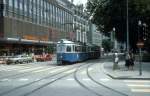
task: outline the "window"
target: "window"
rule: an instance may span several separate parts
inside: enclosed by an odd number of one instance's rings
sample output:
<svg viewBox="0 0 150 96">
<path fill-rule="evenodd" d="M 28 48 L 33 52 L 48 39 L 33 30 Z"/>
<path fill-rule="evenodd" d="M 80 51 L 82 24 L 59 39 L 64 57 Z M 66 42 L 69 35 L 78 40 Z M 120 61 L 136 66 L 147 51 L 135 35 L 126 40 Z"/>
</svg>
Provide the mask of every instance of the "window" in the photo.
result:
<svg viewBox="0 0 150 96">
<path fill-rule="evenodd" d="M 81 47 L 79 46 L 75 46 L 75 52 L 80 52 L 81 51 Z"/>
<path fill-rule="evenodd" d="M 13 0 L 9 0 L 9 6 L 12 7 L 13 7 Z"/>
<path fill-rule="evenodd" d="M 71 52 L 71 46 L 67 46 L 66 51 L 67 52 Z"/>
<path fill-rule="evenodd" d="M 14 6 L 17 10 L 18 6 L 18 0 L 14 0 Z"/>
</svg>

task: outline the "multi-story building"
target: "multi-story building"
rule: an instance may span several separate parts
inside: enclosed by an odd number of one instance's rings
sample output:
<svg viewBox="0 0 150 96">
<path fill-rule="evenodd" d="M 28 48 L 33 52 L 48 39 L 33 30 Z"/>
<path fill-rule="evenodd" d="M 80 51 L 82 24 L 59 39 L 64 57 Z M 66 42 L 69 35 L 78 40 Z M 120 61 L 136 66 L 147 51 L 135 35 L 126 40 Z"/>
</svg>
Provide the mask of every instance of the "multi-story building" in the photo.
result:
<svg viewBox="0 0 150 96">
<path fill-rule="evenodd" d="M 89 19 L 88 21 L 87 15 L 84 11 L 84 8 L 82 4 L 81 5 L 77 5 L 73 7 L 74 13 L 74 22 L 73 20 L 74 25 L 75 35 L 76 33 L 75 38 L 76 36 L 75 41 L 84 42 L 82 43 L 87 43 L 87 33 L 89 30 L 89 23 L 88 25 Z"/>
<path fill-rule="evenodd" d="M 43 51 L 49 44 L 53 44 L 56 42 L 61 38 L 71 38 L 71 33 L 73 30 L 73 26 L 69 24 L 64 24 L 68 22 L 69 22 L 73 23 L 73 13 L 71 9 L 71 7 L 72 3 L 67 0 L 0 0 L 0 52 L 1 54 L 5 53 L 11 55 L 8 53 L 15 52 L 15 53 L 22 52 L 31 52 L 33 51 L 42 49 Z"/>
<path fill-rule="evenodd" d="M 90 26 L 89 25 L 90 30 L 90 32 L 89 30 L 87 37 L 88 35 L 88 41 L 91 45 L 92 44 L 99 46 L 102 46 L 102 43 L 103 39 L 107 39 L 109 38 L 102 33 L 103 32 L 98 31 L 96 25 L 91 23 L 92 22 L 89 22 Z"/>
</svg>

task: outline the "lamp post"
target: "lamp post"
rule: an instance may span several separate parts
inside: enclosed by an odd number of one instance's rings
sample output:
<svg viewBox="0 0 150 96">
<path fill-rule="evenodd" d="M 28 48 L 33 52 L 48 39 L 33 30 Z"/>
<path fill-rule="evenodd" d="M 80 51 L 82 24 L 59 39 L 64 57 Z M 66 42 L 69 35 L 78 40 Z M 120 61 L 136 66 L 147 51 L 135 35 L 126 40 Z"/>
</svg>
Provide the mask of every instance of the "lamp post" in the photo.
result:
<svg viewBox="0 0 150 96">
<path fill-rule="evenodd" d="M 143 23 L 143 40 L 146 41 L 146 30 L 147 24 L 145 23 Z"/>
<path fill-rule="evenodd" d="M 142 21 L 140 19 L 138 22 L 138 42 L 140 39 L 140 28 L 142 24 Z"/>
<path fill-rule="evenodd" d="M 141 77 L 142 73 L 142 55 L 141 48 L 143 47 L 140 46 L 140 42 L 142 42 L 140 39 L 141 39 L 140 36 L 140 28 L 142 24 L 141 20 L 139 20 L 138 23 L 138 41 L 137 45 L 139 48 L 139 74 Z M 141 43 L 141 44 L 142 44 L 143 43 Z"/>
<path fill-rule="evenodd" d="M 115 33 L 116 29 L 117 28 L 113 27 L 113 35 L 112 33 L 113 41 L 113 49 L 115 52 L 116 47 L 115 49 L 116 44 L 115 39 Z"/>
<path fill-rule="evenodd" d="M 126 26 L 127 29 L 126 36 L 127 34 L 126 38 L 126 42 L 127 40 L 126 45 L 126 49 L 128 53 L 129 51 L 129 26 L 128 13 L 128 0 L 126 2 L 127 9 L 127 13 L 126 11 L 127 15 L 126 18 L 126 22 L 127 26 L 126 24 L 127 28 Z"/>
</svg>

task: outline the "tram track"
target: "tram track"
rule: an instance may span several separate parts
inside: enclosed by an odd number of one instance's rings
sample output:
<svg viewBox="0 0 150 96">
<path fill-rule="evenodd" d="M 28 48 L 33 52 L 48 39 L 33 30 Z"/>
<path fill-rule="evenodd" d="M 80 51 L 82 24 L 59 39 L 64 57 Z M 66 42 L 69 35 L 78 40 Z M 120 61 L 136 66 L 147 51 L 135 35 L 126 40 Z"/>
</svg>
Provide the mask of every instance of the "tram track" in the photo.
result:
<svg viewBox="0 0 150 96">
<path fill-rule="evenodd" d="M 16 74 L 8 74 L 10 75 L 0 77 L 0 79 L 10 78 L 13 77 L 13 79 L 20 77 L 24 77 L 25 76 L 29 74 L 27 73 L 34 73 L 32 72 L 37 71 L 44 68 L 41 68 L 43 67 L 39 68 L 33 68 L 35 69 L 31 68 L 27 68 Z M 54 67 L 53 70 L 57 68 L 58 67 Z M 5 74 L 7 74 L 6 72 Z M 2 82 L 1 80 L 0 82 Z"/>
<path fill-rule="evenodd" d="M 81 82 L 82 81 L 78 79 L 77 72 L 79 72 L 81 68 L 80 66 L 74 73 L 74 78 L 77 83 L 84 88 L 90 92 L 96 95 L 97 96 L 104 96 L 100 94 L 90 88 Z"/>
<path fill-rule="evenodd" d="M 83 68 L 87 69 L 86 70 L 87 80 L 89 80 L 91 84 L 94 83 L 95 83 L 98 88 L 103 88 L 103 90 L 105 90 L 115 94 L 119 94 L 116 96 L 120 95 L 118 96 L 128 96 L 128 95 L 124 93 L 114 89 L 106 85 L 99 81 L 96 81 L 90 74 L 90 73 L 89 69 L 93 66 L 96 65 L 92 63 L 90 64 L 89 64 Z M 78 84 L 84 88 L 97 96 L 105 96 L 107 95 L 103 95 L 102 92 L 101 94 L 99 90 L 99 92 L 94 90 L 94 89 L 90 87 L 92 86 L 88 86 L 89 84 L 88 85 L 80 79 L 79 80 L 78 72 L 80 72 L 80 70 L 84 70 L 82 68 L 78 68 L 74 73 L 74 78 Z"/>
<path fill-rule="evenodd" d="M 11 94 L 11 92 L 14 92 L 22 88 L 29 87 L 27 86 L 32 86 L 37 83 L 41 82 L 43 80 L 48 79 L 52 79 L 52 80 L 39 86 L 36 88 L 23 94 L 17 96 L 27 96 L 41 89 L 42 88 L 43 88 L 51 84 L 56 81 L 68 76 L 74 72 L 68 72 L 68 73 L 61 76 L 59 76 L 57 75 L 61 75 L 61 74 L 66 72 L 77 68 L 81 66 L 83 66 L 83 64 L 79 64 L 81 65 L 77 65 L 62 71 L 54 74 L 51 74 L 37 80 L 35 80 L 26 84 L 18 86 L 9 90 L 5 91 L 0 93 L 0 96 L 12 96 L 7 94 Z M 57 78 L 54 77 L 58 76 Z"/>
<path fill-rule="evenodd" d="M 87 71 L 87 75 L 89 79 L 90 79 L 97 84 L 109 90 L 119 94 L 122 96 L 128 96 L 128 95 L 124 93 L 119 91 L 107 86 L 101 82 L 96 81 L 90 74 L 89 72 L 89 68 L 93 65 L 89 65 L 86 70 L 87 70 L 86 73 Z"/>
</svg>

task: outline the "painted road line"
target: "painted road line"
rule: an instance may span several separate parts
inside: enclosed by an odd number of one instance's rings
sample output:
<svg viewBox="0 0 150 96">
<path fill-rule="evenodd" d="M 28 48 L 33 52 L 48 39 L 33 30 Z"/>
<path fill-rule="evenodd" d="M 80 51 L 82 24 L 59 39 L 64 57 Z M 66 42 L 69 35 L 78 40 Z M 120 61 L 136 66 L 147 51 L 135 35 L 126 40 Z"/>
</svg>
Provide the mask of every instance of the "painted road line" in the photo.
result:
<svg viewBox="0 0 150 96">
<path fill-rule="evenodd" d="M 132 87 L 143 87 L 150 88 L 150 85 L 144 84 L 127 84 L 127 86 Z"/>
<path fill-rule="evenodd" d="M 22 68 L 17 68 L 9 69 L 7 70 L 7 69 L 3 71 L 13 71 L 24 69 L 27 69 L 31 67 L 24 67 Z"/>
<path fill-rule="evenodd" d="M 107 78 L 101 78 L 100 81 L 107 82 L 111 80 Z"/>
<path fill-rule="evenodd" d="M 150 89 L 131 89 L 132 92 L 143 93 L 150 93 Z"/>
<path fill-rule="evenodd" d="M 54 73 L 58 71 L 60 71 L 65 69 L 67 68 L 61 68 L 51 71 L 50 72 L 50 73 Z"/>
<path fill-rule="evenodd" d="M 7 81 L 11 81 L 11 79 L 5 78 L 1 80 L 0 81 L 2 82 Z"/>
<path fill-rule="evenodd" d="M 76 70 L 74 69 L 70 70 L 65 72 L 64 73 L 68 74 L 74 72 Z"/>
<path fill-rule="evenodd" d="M 87 73 L 85 69 L 84 71 L 81 72 L 82 76 L 83 75 Z M 92 71 L 93 69 L 94 68 L 89 68 L 88 71 Z"/>
<path fill-rule="evenodd" d="M 30 79 L 26 78 L 21 78 L 17 81 L 28 81 Z"/>
<path fill-rule="evenodd" d="M 90 79 L 88 78 L 84 78 L 81 80 L 86 81 L 90 81 Z"/>
<path fill-rule="evenodd" d="M 56 68 L 57 67 L 52 67 L 50 68 L 45 69 L 34 71 L 33 72 L 33 73 L 37 73 L 45 71 Z"/>
<path fill-rule="evenodd" d="M 9 68 L 5 67 L 2 69 L 0 71 L 9 71 L 18 69 L 22 69 L 21 68 L 16 66 L 17 67 L 7 67 Z"/>
<path fill-rule="evenodd" d="M 31 71 L 36 69 L 40 69 L 44 67 L 39 67 L 37 68 L 27 69 L 23 70 L 19 70 L 19 72 L 24 72 Z"/>
<path fill-rule="evenodd" d="M 69 78 L 65 80 L 69 81 L 74 81 L 74 79 L 72 78 Z"/>
<path fill-rule="evenodd" d="M 124 82 L 129 83 L 150 83 L 150 80 L 124 80 Z"/>
</svg>

